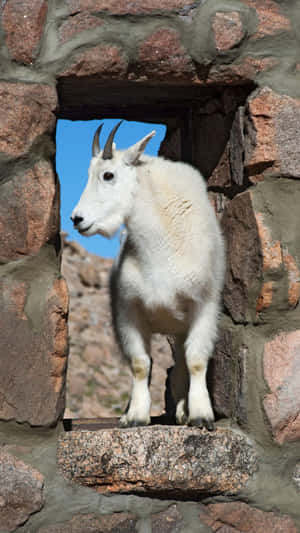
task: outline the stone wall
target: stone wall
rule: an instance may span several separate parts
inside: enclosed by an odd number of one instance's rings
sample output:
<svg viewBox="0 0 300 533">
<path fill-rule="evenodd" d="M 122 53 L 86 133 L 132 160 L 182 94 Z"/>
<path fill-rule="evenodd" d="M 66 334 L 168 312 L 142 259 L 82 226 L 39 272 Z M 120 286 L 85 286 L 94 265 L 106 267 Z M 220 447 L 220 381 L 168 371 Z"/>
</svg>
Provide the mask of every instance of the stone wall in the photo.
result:
<svg viewBox="0 0 300 533">
<path fill-rule="evenodd" d="M 37 533 L 130 531 L 277 532 L 299 532 L 300 351 L 299 308 L 300 275 L 299 211 L 300 191 L 300 84 L 299 41 L 300 11 L 296 1 L 284 2 L 272 0 L 189 1 L 185 0 L 2 0 L 0 7 L 0 288 L 1 313 L 0 334 L 1 373 L 0 414 L 1 424 L 0 531 Z M 224 295 L 224 310 L 215 357 L 209 372 L 210 388 L 219 422 L 217 431 L 211 434 L 192 429 L 157 426 L 136 430 L 107 429 L 96 433 L 79 429 L 65 433 L 61 421 L 64 412 L 65 378 L 68 346 L 67 331 L 68 296 L 66 284 L 60 273 L 59 185 L 54 165 L 56 117 L 78 119 L 113 117 L 166 123 L 169 129 L 161 150 L 166 156 L 191 162 L 203 172 L 227 240 L 227 274 Z"/>
</svg>

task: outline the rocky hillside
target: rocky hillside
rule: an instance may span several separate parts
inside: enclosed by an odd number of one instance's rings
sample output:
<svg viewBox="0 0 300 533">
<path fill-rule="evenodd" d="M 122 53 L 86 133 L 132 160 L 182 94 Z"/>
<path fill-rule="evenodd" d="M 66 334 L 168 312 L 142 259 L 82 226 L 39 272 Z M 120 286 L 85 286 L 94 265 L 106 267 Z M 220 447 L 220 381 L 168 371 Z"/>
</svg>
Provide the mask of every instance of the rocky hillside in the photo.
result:
<svg viewBox="0 0 300 533">
<path fill-rule="evenodd" d="M 119 416 L 124 410 L 128 402 L 131 383 L 131 375 L 127 363 L 122 357 L 114 340 L 111 323 L 108 283 L 110 269 L 113 261 L 89 253 L 77 243 L 65 240 L 62 263 L 62 272 L 67 281 L 70 295 L 69 329 L 70 345 L 70 350 L 67 380 L 67 406 L 65 414 L 65 418 L 89 418 Z M 164 396 L 166 369 L 173 364 L 169 347 L 165 339 L 159 336 L 155 336 L 152 344 L 153 366 L 151 391 L 152 397 L 152 415 L 160 415 L 164 409 Z"/>
</svg>

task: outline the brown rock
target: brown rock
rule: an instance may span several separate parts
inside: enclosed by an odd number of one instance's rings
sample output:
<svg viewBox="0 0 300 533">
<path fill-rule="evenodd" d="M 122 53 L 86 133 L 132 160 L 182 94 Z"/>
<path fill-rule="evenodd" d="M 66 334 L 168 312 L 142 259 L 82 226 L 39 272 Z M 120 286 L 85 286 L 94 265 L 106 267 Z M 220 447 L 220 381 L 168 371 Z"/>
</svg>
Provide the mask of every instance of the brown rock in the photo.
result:
<svg viewBox="0 0 300 533">
<path fill-rule="evenodd" d="M 173 505 L 167 509 L 156 514 L 152 515 L 151 525 L 152 529 L 152 533 L 176 533 L 184 530 L 184 524 L 183 519 L 177 505 Z"/>
<path fill-rule="evenodd" d="M 44 479 L 41 473 L 9 453 L 0 449 L 0 529 L 11 532 L 26 522 L 31 514 L 40 510 L 43 506 L 43 489 Z"/>
<path fill-rule="evenodd" d="M 48 5 L 48 0 L 7 0 L 4 4 L 2 16 L 2 23 L 6 35 L 5 40 L 11 56 L 14 60 L 22 63 L 29 64 L 33 62 L 37 55 L 41 38 L 43 33 L 47 15 Z"/>
<path fill-rule="evenodd" d="M 291 254 L 287 253 L 287 250 L 283 250 L 283 261 L 286 268 L 288 272 L 288 299 L 290 307 L 296 307 L 299 301 L 300 293 L 300 274 L 298 266 L 295 259 Z"/>
<path fill-rule="evenodd" d="M 104 515 L 100 517 L 92 514 L 79 514 L 74 516 L 70 521 L 40 528 L 36 533 L 133 533 L 135 530 L 135 526 L 138 520 L 130 514 L 124 513 L 116 513 L 111 515 Z"/>
<path fill-rule="evenodd" d="M 213 432 L 201 431 L 197 428 L 166 426 L 156 426 L 152 427 L 127 429 L 109 429 L 96 432 L 78 430 L 65 433 L 59 437 L 57 456 L 59 470 L 68 479 L 92 487 L 100 492 L 109 493 L 132 493 L 172 497 L 192 497 L 203 494 L 235 494 L 244 486 L 257 469 L 257 459 L 255 451 L 250 442 L 238 433 L 219 429 Z"/>
<path fill-rule="evenodd" d="M 258 20 L 258 24 L 255 33 L 250 37 L 253 39 L 257 39 L 261 38 L 275 35 L 284 31 L 291 31 L 291 24 L 290 20 L 286 18 L 280 6 L 275 1 L 271 0 L 264 0 L 262 3 L 261 0 L 241 0 L 248 6 L 255 9 Z"/>
<path fill-rule="evenodd" d="M 15 175 L 12 179 L 3 183 L 0 187 L 1 192 L 0 197 L 0 256 L 2 261 L 11 261 L 29 255 L 36 254 L 44 244 L 55 239 L 59 226 L 59 215 L 58 196 L 56 188 L 56 180 L 50 161 L 40 161 L 31 169 L 19 175 Z"/>
<path fill-rule="evenodd" d="M 0 151 L 11 157 L 20 157 L 28 152 L 38 137 L 46 133 L 52 134 L 55 127 L 56 119 L 54 114 L 57 104 L 57 95 L 55 89 L 47 85 L 37 84 L 29 84 L 0 82 Z"/>
<path fill-rule="evenodd" d="M 79 271 L 79 277 L 83 285 L 95 287 L 100 287 L 101 283 L 99 272 L 92 263 L 85 262 L 80 268 Z"/>
<path fill-rule="evenodd" d="M 274 282 L 272 281 L 268 281 L 270 282 L 264 282 L 262 286 L 260 294 L 258 298 L 257 303 L 256 309 L 257 313 L 264 311 L 269 308 L 272 303 L 273 299 Z"/>
<path fill-rule="evenodd" d="M 67 346 L 67 289 L 63 278 L 56 279 L 51 270 L 51 262 L 46 249 L 43 253 L 16 264 L 12 263 L 0 279 L 0 315 L 1 345 L 0 349 L 2 370 L 0 380 L 0 419 L 27 422 L 32 425 L 48 426 L 53 424 L 63 415 L 64 401 Z"/>
<path fill-rule="evenodd" d="M 293 521 L 289 516 L 280 514 L 273 512 L 265 512 L 250 506 L 242 502 L 237 502 L 220 503 L 210 504 L 206 506 L 202 506 L 202 510 L 200 514 L 200 519 L 215 532 L 215 531 L 227 533 L 285 533 L 298 533 L 298 529 Z"/>
<path fill-rule="evenodd" d="M 235 322 L 242 322 L 248 319 L 252 314 L 257 302 L 259 287 L 257 284 L 262 275 L 262 262 L 259 236 L 255 217 L 255 213 L 252 201 L 251 193 L 245 192 L 235 197 L 226 207 L 222 220 L 222 224 L 227 245 L 227 269 L 224 292 L 224 303 Z"/>
<path fill-rule="evenodd" d="M 247 130 L 245 137 L 245 166 L 250 176 L 255 176 L 266 171 L 271 174 L 296 178 L 300 178 L 300 132 L 299 128 L 300 112 L 300 100 L 286 96 L 278 95 L 268 88 L 264 88 L 257 91 L 254 95 L 249 98 L 246 110 L 248 120 L 246 124 Z"/>
<path fill-rule="evenodd" d="M 67 0 L 68 5 L 71 13 L 78 12 L 79 10 L 86 11 L 99 12 L 103 11 L 112 15 L 138 15 L 155 14 L 156 12 L 167 11 L 181 11 L 186 12 L 187 9 L 194 7 L 194 2 L 191 0 L 142 0 L 137 2 L 133 2 L 129 0 Z"/>
<path fill-rule="evenodd" d="M 215 415 L 219 418 L 229 418 L 237 420 L 241 423 L 247 423 L 246 396 L 246 391 L 247 387 L 246 380 L 247 374 L 246 370 L 247 362 L 247 347 L 245 344 L 244 339 L 240 339 L 239 331 L 228 324 L 223 319 L 215 347 L 213 357 L 209 364 L 208 373 L 208 386 L 213 405 Z"/>
<path fill-rule="evenodd" d="M 180 36 L 178 32 L 172 29 L 165 28 L 161 28 L 150 35 L 141 45 L 138 53 L 137 66 L 140 75 L 150 79 L 156 79 L 165 80 L 167 76 L 168 79 L 189 80 L 193 80 L 196 75 L 193 63 L 183 46 L 180 40 Z"/>
<path fill-rule="evenodd" d="M 60 26 L 59 33 L 59 39 L 60 43 L 64 43 L 78 35 L 80 33 L 87 30 L 102 26 L 104 22 L 99 18 L 94 16 L 87 12 L 79 12 L 68 19 Z"/>
<path fill-rule="evenodd" d="M 271 391 L 264 397 L 264 408 L 269 421 L 274 439 L 280 444 L 293 441 L 300 439 L 300 401 L 298 392 L 299 386 L 300 360 L 300 330 L 287 333 L 281 333 L 265 344 L 264 353 L 264 377 L 268 386 Z"/>
<path fill-rule="evenodd" d="M 231 173 L 229 157 L 230 150 L 229 148 L 229 144 L 227 144 L 225 149 L 218 163 L 210 177 L 208 181 L 208 187 L 213 188 L 224 189 L 228 188 L 232 185 L 231 178 Z"/>
<path fill-rule="evenodd" d="M 235 11 L 227 11 L 225 12 L 216 12 L 213 18 L 212 22 L 212 26 L 214 34 L 214 38 L 217 51 L 224 52 L 238 46 L 241 42 L 245 35 L 245 31 L 243 27 L 243 24 L 240 13 Z"/>
<path fill-rule="evenodd" d="M 126 76 L 128 65 L 128 59 L 123 51 L 118 46 L 107 44 L 108 45 L 102 44 L 89 49 L 76 55 L 72 64 L 60 74 L 61 77 L 72 76 L 89 76 L 96 75 L 103 79 L 121 79 Z"/>
<path fill-rule="evenodd" d="M 206 76 L 202 78 L 200 77 L 201 84 L 210 85 L 238 85 L 254 81 L 260 73 L 267 71 L 278 65 L 279 63 L 277 59 L 272 57 L 254 57 L 249 55 L 238 59 L 236 62 L 228 64 L 213 65 Z"/>
</svg>

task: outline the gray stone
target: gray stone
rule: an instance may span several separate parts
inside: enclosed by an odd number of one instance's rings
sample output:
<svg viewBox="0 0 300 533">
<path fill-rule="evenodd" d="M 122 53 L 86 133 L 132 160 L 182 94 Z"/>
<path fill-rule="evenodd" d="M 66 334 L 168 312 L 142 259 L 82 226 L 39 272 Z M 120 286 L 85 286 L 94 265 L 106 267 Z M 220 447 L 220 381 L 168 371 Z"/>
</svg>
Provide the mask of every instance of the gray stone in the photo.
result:
<svg viewBox="0 0 300 533">
<path fill-rule="evenodd" d="M 152 426 L 152 427 L 129 429 L 104 429 L 98 432 L 77 430 L 60 435 L 58 444 L 57 459 L 59 469 L 66 478 L 104 493 L 129 493 L 153 495 L 163 497 L 193 498 L 204 494 L 235 494 L 244 487 L 258 468 L 258 461 L 255 449 L 249 440 L 237 432 L 220 428 L 213 432 L 194 428 L 170 426 Z"/>
<path fill-rule="evenodd" d="M 41 473 L 9 453 L 0 449 L 0 530 L 12 532 L 19 526 L 26 522 L 30 515 L 40 510 L 43 506 L 43 489 L 44 479 Z"/>
</svg>

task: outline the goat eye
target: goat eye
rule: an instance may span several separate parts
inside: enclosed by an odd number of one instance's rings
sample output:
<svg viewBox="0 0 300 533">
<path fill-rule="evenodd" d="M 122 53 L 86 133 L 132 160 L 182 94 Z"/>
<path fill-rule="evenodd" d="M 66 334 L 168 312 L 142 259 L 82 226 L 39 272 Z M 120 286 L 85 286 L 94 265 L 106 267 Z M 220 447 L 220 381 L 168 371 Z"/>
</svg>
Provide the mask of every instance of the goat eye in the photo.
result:
<svg viewBox="0 0 300 533">
<path fill-rule="evenodd" d="M 114 174 L 110 172 L 106 172 L 103 174 L 103 178 L 105 181 L 109 181 L 112 180 L 114 178 Z"/>
</svg>

